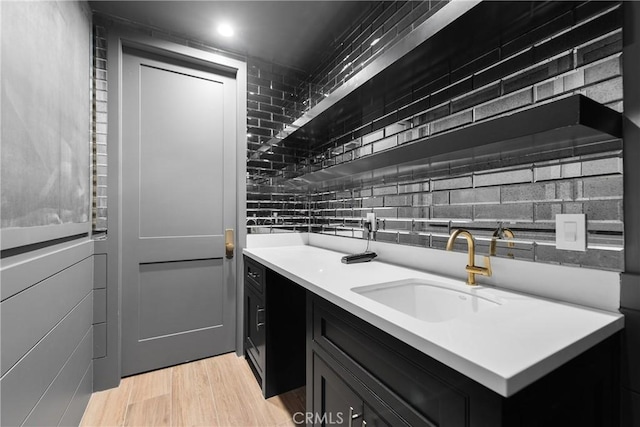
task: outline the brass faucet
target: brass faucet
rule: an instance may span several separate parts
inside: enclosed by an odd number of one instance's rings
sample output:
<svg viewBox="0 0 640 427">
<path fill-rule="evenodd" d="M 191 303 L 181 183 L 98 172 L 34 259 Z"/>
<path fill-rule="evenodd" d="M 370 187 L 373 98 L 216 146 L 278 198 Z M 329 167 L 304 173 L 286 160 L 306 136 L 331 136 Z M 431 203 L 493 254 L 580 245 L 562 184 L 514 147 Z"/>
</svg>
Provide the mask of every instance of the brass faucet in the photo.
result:
<svg viewBox="0 0 640 427">
<path fill-rule="evenodd" d="M 508 228 L 504 228 L 501 226 L 494 231 L 490 244 L 490 249 L 489 253 L 491 257 L 496 255 L 496 249 L 497 239 L 501 239 L 505 236 L 508 240 L 507 245 L 508 248 L 512 248 L 515 246 L 512 240 L 515 236 L 512 230 Z M 514 258 L 513 252 L 507 252 L 507 257 Z"/>
<path fill-rule="evenodd" d="M 448 240 L 446 247 L 448 251 L 452 250 L 456 239 L 460 235 L 466 238 L 468 249 L 468 263 L 465 269 L 468 274 L 467 285 L 476 285 L 475 276 L 477 274 L 490 277 L 492 273 L 490 261 L 489 257 L 485 255 L 484 259 L 485 267 L 475 266 L 475 243 L 472 235 L 469 231 L 462 229 L 454 229 Z"/>
</svg>

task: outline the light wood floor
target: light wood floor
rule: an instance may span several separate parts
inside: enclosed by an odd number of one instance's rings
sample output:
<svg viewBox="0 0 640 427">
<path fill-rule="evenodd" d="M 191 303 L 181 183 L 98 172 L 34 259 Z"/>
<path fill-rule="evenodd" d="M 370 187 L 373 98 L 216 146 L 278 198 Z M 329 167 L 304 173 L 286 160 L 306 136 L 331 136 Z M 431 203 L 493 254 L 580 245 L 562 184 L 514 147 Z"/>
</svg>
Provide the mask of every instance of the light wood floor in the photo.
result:
<svg viewBox="0 0 640 427">
<path fill-rule="evenodd" d="M 119 388 L 93 393 L 80 426 L 278 426 L 294 426 L 293 413 L 305 411 L 304 387 L 266 400 L 262 397 L 260 389 L 245 359 L 231 353 L 122 379 Z"/>
</svg>

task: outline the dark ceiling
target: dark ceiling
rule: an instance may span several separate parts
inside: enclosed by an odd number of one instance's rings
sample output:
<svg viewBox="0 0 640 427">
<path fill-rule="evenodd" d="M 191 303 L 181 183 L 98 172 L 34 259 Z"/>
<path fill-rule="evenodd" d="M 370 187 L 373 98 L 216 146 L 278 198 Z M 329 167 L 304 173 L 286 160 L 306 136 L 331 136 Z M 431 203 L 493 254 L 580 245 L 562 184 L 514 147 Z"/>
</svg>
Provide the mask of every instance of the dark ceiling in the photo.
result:
<svg viewBox="0 0 640 427">
<path fill-rule="evenodd" d="M 224 50 L 247 56 L 255 57 L 310 73 L 317 67 L 325 54 L 331 51 L 332 43 L 366 12 L 371 9 L 373 1 L 190 1 L 89 1 L 91 8 L 96 12 L 164 30 L 174 35 L 200 42 Z M 215 29 L 218 22 L 223 20 L 232 23 L 236 33 L 232 38 L 226 39 L 216 33 Z"/>
</svg>

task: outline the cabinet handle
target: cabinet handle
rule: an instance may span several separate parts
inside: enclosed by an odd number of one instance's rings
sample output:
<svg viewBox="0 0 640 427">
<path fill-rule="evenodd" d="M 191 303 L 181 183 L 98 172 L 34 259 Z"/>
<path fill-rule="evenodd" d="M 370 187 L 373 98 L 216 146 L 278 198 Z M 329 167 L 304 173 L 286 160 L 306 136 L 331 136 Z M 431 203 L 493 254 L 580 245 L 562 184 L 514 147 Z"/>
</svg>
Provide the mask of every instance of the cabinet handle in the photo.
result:
<svg viewBox="0 0 640 427">
<path fill-rule="evenodd" d="M 363 420 L 362 423 L 362 427 L 366 427 L 366 423 L 367 424 L 365 420 Z"/>
<path fill-rule="evenodd" d="M 256 306 L 256 330 L 260 330 L 258 329 L 266 324 L 264 322 L 260 322 L 259 319 L 260 313 L 264 313 L 265 309 L 258 306 Z"/>
<path fill-rule="evenodd" d="M 349 414 L 348 427 L 352 427 L 353 425 L 353 421 L 361 416 L 361 414 L 354 413 L 354 408 L 350 406 L 349 409 Z"/>
<path fill-rule="evenodd" d="M 249 271 L 248 274 L 249 277 L 253 279 L 258 279 L 260 278 L 260 274 Z"/>
</svg>

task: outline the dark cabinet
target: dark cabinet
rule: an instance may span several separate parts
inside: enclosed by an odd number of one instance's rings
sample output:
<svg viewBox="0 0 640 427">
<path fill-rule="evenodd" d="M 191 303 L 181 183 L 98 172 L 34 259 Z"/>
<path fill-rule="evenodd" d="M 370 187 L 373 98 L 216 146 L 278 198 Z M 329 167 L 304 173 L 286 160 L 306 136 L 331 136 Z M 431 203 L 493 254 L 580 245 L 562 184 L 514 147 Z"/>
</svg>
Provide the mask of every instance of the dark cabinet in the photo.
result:
<svg viewBox="0 0 640 427">
<path fill-rule="evenodd" d="M 392 414 L 388 413 L 392 421 L 388 422 L 375 412 L 366 399 L 376 399 L 376 397 L 364 390 L 364 396 L 357 394 L 346 381 L 345 378 L 336 373 L 318 354 L 314 352 L 313 387 L 313 407 L 317 408 L 314 414 L 313 426 L 346 425 L 354 427 L 383 427 L 407 425 Z"/>
<path fill-rule="evenodd" d="M 250 365 L 255 372 L 260 378 L 264 377 L 265 357 L 265 321 L 264 296 L 256 291 L 250 286 L 245 286 L 245 316 L 246 320 L 245 325 L 245 350 L 247 359 L 250 361 Z"/>
<path fill-rule="evenodd" d="M 422 353 L 393 338 L 374 327 L 317 296 L 309 296 L 310 321 L 308 335 L 311 341 L 308 346 L 313 372 L 313 407 L 309 409 L 315 414 L 323 410 L 321 403 L 328 398 L 316 393 L 328 394 L 330 390 L 318 388 L 316 381 L 321 378 L 315 373 L 317 368 L 324 374 L 326 364 L 333 373 L 344 380 L 354 392 L 362 398 L 364 406 L 361 411 L 366 412 L 365 425 L 420 426 L 446 426 L 458 427 L 472 425 L 468 423 L 468 395 L 460 392 L 460 388 L 468 387 L 472 392 L 480 386 L 464 376 L 452 377 L 436 373 L 441 364 L 432 359 L 426 366 L 419 357 Z M 498 401 L 496 394 L 495 399 L 479 399 L 473 405 L 481 405 L 486 408 L 497 407 Z M 500 425 L 497 420 L 492 419 L 491 427 Z M 324 375 L 331 379 L 333 375 Z"/>
<path fill-rule="evenodd" d="M 308 376 L 311 382 L 307 389 L 308 411 L 315 415 L 313 425 L 322 426 L 330 413 L 341 413 L 344 419 L 342 425 L 362 426 L 385 425 L 398 426 L 461 427 L 580 426 L 601 427 L 618 425 L 617 335 L 606 340 L 509 398 L 505 398 L 366 322 L 321 298 L 310 294 L 308 304 Z M 349 418 L 350 411 L 354 418 Z"/>
<path fill-rule="evenodd" d="M 320 417 L 314 420 L 314 424 L 323 426 L 334 424 L 342 424 L 359 417 L 362 413 L 363 402 L 361 398 L 321 359 L 316 355 L 314 355 L 314 405 L 318 410 Z"/>
<path fill-rule="evenodd" d="M 245 256 L 245 354 L 266 398 L 306 384 L 307 412 L 304 417 L 309 426 L 341 425 L 355 427 L 390 426 L 467 427 L 614 427 L 619 425 L 619 334 L 612 336 L 510 397 L 505 398 L 383 331 Z"/>
<path fill-rule="evenodd" d="M 244 339 L 245 357 L 262 389 L 263 395 L 267 398 L 303 386 L 305 382 L 305 350 L 306 342 L 305 319 L 305 304 L 306 292 L 302 287 L 245 256 L 244 261 L 245 280 L 244 293 Z"/>
</svg>

